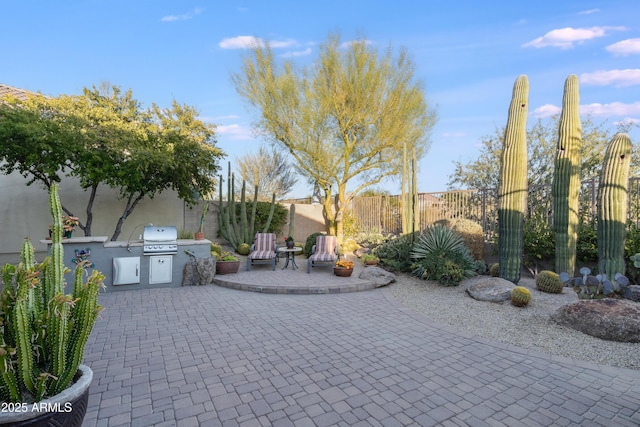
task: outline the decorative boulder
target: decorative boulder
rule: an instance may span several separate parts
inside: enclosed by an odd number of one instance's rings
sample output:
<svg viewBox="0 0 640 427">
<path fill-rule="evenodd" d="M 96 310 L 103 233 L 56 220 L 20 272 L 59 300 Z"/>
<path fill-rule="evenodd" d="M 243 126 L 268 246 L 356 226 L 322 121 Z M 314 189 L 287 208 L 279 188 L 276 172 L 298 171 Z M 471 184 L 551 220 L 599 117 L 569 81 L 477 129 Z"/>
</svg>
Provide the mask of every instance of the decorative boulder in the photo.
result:
<svg viewBox="0 0 640 427">
<path fill-rule="evenodd" d="M 216 261 L 214 257 L 207 258 L 199 258 L 186 263 L 184 267 L 182 286 L 207 285 L 212 283 L 216 272 Z"/>
<path fill-rule="evenodd" d="M 360 279 L 369 281 L 375 284 L 376 288 L 380 287 L 385 286 L 396 281 L 396 275 L 383 269 L 379 267 L 369 267 L 364 269 L 363 269 L 359 276 Z"/>
<path fill-rule="evenodd" d="M 598 300 L 582 300 L 573 302 L 559 308 L 551 318 L 558 323 L 592 336 L 606 340 L 624 342 L 640 342 L 640 304 L 629 300 L 606 298 Z"/>
<path fill-rule="evenodd" d="M 362 255 L 371 253 L 371 249 L 370 248 L 362 247 L 358 247 L 354 252 L 355 255 L 359 258 L 363 257 L 362 256 Z"/>
<path fill-rule="evenodd" d="M 640 302 L 640 285 L 630 285 L 622 288 L 623 297 L 630 300 L 637 302 Z"/>
<path fill-rule="evenodd" d="M 511 299 L 511 292 L 515 285 L 511 282 L 501 278 L 495 277 L 485 277 L 471 284 L 467 287 L 466 292 L 473 298 L 480 301 L 499 302 L 507 301 Z"/>
</svg>

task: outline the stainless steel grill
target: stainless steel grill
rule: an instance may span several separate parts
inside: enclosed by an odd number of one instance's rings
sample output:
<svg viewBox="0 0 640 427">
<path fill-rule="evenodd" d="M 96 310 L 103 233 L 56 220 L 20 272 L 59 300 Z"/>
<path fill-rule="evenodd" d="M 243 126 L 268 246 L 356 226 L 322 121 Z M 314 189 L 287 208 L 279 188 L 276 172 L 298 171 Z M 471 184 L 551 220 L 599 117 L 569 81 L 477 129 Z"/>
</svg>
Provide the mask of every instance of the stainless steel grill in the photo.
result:
<svg viewBox="0 0 640 427">
<path fill-rule="evenodd" d="M 145 226 L 143 236 L 143 255 L 177 254 L 177 229 L 173 226 Z"/>
</svg>

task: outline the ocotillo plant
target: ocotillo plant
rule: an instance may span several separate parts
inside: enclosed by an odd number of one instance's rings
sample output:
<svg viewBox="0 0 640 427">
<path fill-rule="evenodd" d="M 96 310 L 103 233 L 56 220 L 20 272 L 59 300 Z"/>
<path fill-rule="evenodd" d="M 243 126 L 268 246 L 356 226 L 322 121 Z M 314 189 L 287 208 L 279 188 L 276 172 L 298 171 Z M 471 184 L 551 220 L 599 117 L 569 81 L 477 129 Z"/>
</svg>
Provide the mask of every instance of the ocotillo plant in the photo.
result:
<svg viewBox="0 0 640 427">
<path fill-rule="evenodd" d="M 226 207 L 223 203 L 222 193 L 222 177 L 220 175 L 218 221 L 220 234 L 236 249 L 241 243 L 253 244 L 255 230 L 255 221 L 258 198 L 258 187 L 256 184 L 255 188 L 251 211 L 251 218 L 247 218 L 247 204 L 245 197 L 246 182 L 243 180 L 241 193 L 239 218 L 236 211 L 235 190 L 235 176 L 231 173 L 230 162 L 228 165 L 227 188 L 227 202 Z M 271 222 L 275 208 L 275 193 L 273 193 L 269 215 L 264 228 L 262 231 L 266 232 Z"/>
<path fill-rule="evenodd" d="M 4 402 L 36 402 L 60 393 L 69 387 L 82 359 L 85 345 L 101 308 L 97 303 L 98 294 L 105 276 L 95 270 L 84 283 L 84 263 L 79 263 L 76 270 L 72 296 L 64 294 L 66 284 L 64 276 L 66 270 L 62 240 L 62 217 L 57 184 L 53 184 L 50 191 L 50 206 L 52 217 L 51 254 L 40 264 L 36 263 L 33 246 L 26 238 L 21 251 L 21 263 L 17 265 L 6 264 L 2 269 L 3 290 L 0 299 L 0 387 L 0 394 Z"/>
<path fill-rule="evenodd" d="M 612 139 L 607 149 L 600 178 L 598 193 L 598 268 L 600 273 L 612 279 L 616 273 L 625 273 L 624 251 L 626 235 L 626 225 L 628 204 L 628 187 L 630 163 L 632 144 L 628 135 L 623 133 L 617 133 Z"/>
<path fill-rule="evenodd" d="M 554 229 L 556 237 L 555 258 L 555 269 L 557 273 L 566 272 L 573 276 L 575 268 L 577 232 L 579 221 L 578 213 L 579 205 L 581 161 L 580 155 L 582 142 L 581 133 L 581 125 L 579 113 L 579 91 L 578 76 L 570 75 L 565 81 L 562 110 L 559 123 L 556 161 L 552 189 L 554 224 Z"/>
<path fill-rule="evenodd" d="M 499 233 L 498 237 L 500 277 L 517 284 L 520 278 L 523 252 L 523 229 L 527 200 L 527 161 L 526 128 L 529 85 L 527 76 L 521 75 L 515 80 L 505 133 L 501 159 L 501 171 L 498 198 L 498 223 Z"/>
</svg>

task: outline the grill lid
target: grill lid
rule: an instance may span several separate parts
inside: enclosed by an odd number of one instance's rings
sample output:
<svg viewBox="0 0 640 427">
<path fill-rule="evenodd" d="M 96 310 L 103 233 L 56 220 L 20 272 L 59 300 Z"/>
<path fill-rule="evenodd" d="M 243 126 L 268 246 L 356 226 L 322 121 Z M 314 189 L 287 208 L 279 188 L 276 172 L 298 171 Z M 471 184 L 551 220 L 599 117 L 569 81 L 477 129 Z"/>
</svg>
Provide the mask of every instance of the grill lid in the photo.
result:
<svg viewBox="0 0 640 427">
<path fill-rule="evenodd" d="M 144 229 L 143 239 L 145 243 L 148 242 L 177 242 L 177 228 L 174 226 L 145 226 Z"/>
</svg>

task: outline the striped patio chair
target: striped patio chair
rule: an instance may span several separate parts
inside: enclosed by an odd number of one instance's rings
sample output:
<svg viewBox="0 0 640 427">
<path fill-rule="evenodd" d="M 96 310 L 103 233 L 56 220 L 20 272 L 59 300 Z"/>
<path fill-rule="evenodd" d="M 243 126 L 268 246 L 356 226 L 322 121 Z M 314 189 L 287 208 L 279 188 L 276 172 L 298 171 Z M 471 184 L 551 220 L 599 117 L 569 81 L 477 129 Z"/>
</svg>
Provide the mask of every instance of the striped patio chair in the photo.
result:
<svg viewBox="0 0 640 427">
<path fill-rule="evenodd" d="M 333 266 L 338 257 L 337 250 L 337 240 L 336 236 L 318 236 L 316 239 L 316 243 L 312 249 L 312 255 L 308 258 L 307 269 L 307 273 L 309 274 L 312 267 L 319 266 Z"/>
<path fill-rule="evenodd" d="M 256 233 L 253 244 L 251 247 L 251 251 L 247 258 L 246 270 L 249 271 L 251 266 L 257 264 L 272 264 L 272 270 L 275 271 L 276 261 L 277 256 L 276 237 L 276 233 Z"/>
</svg>

